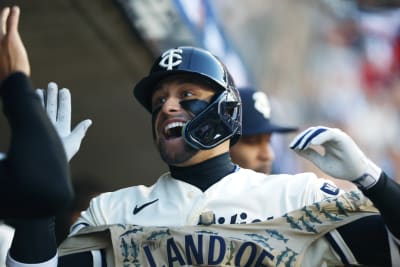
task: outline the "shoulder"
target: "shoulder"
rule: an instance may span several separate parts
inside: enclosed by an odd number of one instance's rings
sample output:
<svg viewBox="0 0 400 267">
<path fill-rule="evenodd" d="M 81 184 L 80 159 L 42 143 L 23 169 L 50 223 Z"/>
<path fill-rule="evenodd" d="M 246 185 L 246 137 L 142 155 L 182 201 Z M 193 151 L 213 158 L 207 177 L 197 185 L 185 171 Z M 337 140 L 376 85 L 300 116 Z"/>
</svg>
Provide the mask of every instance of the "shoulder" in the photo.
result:
<svg viewBox="0 0 400 267">
<path fill-rule="evenodd" d="M 268 188 L 280 188 L 289 192 L 295 192 L 299 194 L 303 193 L 305 194 L 316 195 L 317 199 L 322 199 L 326 197 L 336 197 L 343 192 L 330 180 L 319 178 L 315 173 L 309 172 L 294 174 L 280 174 L 268 175 L 261 173 L 259 173 L 249 169 L 240 168 L 237 172 L 233 174 L 232 179 L 236 179 L 236 177 L 251 184 L 254 184 L 262 186 L 268 186 Z"/>
<path fill-rule="evenodd" d="M 268 175 L 251 170 L 252 169 L 239 168 L 238 171 L 231 175 L 234 177 L 239 177 L 243 179 L 247 179 L 262 182 L 270 182 L 286 184 L 302 184 L 306 182 L 309 183 L 323 184 L 327 180 L 318 178 L 315 174 L 310 172 L 295 174 L 274 174 Z"/>
<path fill-rule="evenodd" d="M 139 185 L 137 186 L 133 186 L 119 189 L 115 191 L 109 192 L 105 192 L 98 195 L 91 200 L 91 205 L 95 204 L 95 203 L 99 204 L 103 204 L 117 202 L 124 202 L 128 200 L 137 199 L 135 198 L 140 198 L 140 196 L 147 195 L 151 190 L 153 186 Z"/>
<path fill-rule="evenodd" d="M 161 190 L 166 187 L 164 185 L 170 183 L 170 177 L 168 172 L 160 177 L 154 184 L 150 185 L 138 185 L 127 187 L 122 188 L 111 192 L 106 192 L 102 193 L 95 197 L 91 201 L 91 205 L 95 205 L 97 204 L 104 205 L 111 204 L 116 202 L 118 203 L 130 201 L 135 200 L 145 199 Z"/>
</svg>

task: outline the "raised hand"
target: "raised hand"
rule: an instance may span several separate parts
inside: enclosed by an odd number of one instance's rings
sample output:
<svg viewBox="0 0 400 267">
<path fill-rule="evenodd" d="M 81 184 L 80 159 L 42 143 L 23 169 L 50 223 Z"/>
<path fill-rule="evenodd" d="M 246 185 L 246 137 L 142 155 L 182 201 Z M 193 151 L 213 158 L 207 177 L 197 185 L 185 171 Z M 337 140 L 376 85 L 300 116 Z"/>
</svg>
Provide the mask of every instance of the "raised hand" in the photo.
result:
<svg viewBox="0 0 400 267">
<path fill-rule="evenodd" d="M 19 7 L 15 6 L 11 8 L 7 7 L 2 9 L 0 14 L 1 18 L 0 19 L 0 81 L 5 79 L 9 74 L 20 71 L 24 73 L 28 76 L 30 76 L 30 67 L 28 58 L 26 50 L 21 39 L 18 31 L 18 27 L 20 11 Z"/>
<path fill-rule="evenodd" d="M 300 155 L 314 163 L 320 169 L 329 175 L 339 179 L 350 180 L 362 189 L 367 189 L 373 186 L 378 180 L 381 174 L 382 170 L 369 159 L 364 154 L 350 137 L 342 131 L 336 128 L 331 128 L 320 126 L 315 127 L 311 127 L 296 136 L 290 144 L 290 148 Z M 325 150 L 322 154 L 312 147 L 312 145 L 320 146 Z"/>
<path fill-rule="evenodd" d="M 36 93 L 38 94 L 47 113 L 51 121 L 55 127 L 61 139 L 65 149 L 68 161 L 70 161 L 75 154 L 79 151 L 81 143 L 85 135 L 87 130 L 93 122 L 89 119 L 82 121 L 71 131 L 71 95 L 69 89 L 65 88 L 58 90 L 57 84 L 53 82 L 49 82 L 47 90 L 47 95 L 44 89 L 36 89 Z"/>
</svg>

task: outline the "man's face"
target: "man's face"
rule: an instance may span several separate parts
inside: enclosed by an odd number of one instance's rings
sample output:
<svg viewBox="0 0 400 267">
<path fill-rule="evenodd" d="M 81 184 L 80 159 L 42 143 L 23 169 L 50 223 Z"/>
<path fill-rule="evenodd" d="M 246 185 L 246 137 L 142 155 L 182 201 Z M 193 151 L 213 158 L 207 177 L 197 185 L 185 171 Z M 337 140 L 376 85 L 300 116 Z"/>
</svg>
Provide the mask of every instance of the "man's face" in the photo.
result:
<svg viewBox="0 0 400 267">
<path fill-rule="evenodd" d="M 260 134 L 248 136 L 242 136 L 239 140 L 230 150 L 231 157 L 233 162 L 244 168 L 255 170 L 255 171 L 268 174 L 271 172 L 272 162 L 275 156 L 272 148 L 270 144 L 271 135 L 269 132 L 264 134 Z"/>
<path fill-rule="evenodd" d="M 152 99 L 153 118 L 155 135 L 155 142 L 162 158 L 168 165 L 183 166 L 196 154 L 200 152 L 186 143 L 182 135 L 182 129 L 186 122 L 193 118 L 194 114 L 182 108 L 180 101 L 197 99 L 209 102 L 214 94 L 213 90 L 207 86 L 195 83 L 182 79 L 178 76 L 175 78 L 170 78 L 161 82 L 153 94 Z"/>
</svg>

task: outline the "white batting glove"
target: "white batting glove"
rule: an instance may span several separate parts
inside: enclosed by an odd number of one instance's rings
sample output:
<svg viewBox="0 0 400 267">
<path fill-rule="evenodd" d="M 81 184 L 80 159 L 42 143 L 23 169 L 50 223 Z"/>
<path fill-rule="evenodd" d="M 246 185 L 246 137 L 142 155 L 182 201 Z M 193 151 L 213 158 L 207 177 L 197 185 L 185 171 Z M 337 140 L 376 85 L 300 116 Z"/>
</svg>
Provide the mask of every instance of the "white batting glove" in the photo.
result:
<svg viewBox="0 0 400 267">
<path fill-rule="evenodd" d="M 376 184 L 381 174 L 382 170 L 371 161 L 364 154 L 350 137 L 342 131 L 336 128 L 329 128 L 321 126 L 311 127 L 296 136 L 290 144 L 290 148 L 300 155 L 314 163 L 319 169 L 331 176 L 340 179 L 352 181 L 361 189 L 365 190 Z M 325 151 L 321 154 L 311 147 L 311 145 L 315 145 L 323 147 Z"/>
<path fill-rule="evenodd" d="M 53 82 L 49 82 L 46 94 L 44 89 L 36 89 L 36 94 L 40 97 L 42 104 L 46 111 L 51 121 L 55 127 L 62 141 L 67 157 L 68 161 L 70 161 L 74 155 L 78 152 L 82 141 L 86 133 L 87 129 L 91 126 L 92 122 L 90 119 L 85 120 L 81 122 L 71 131 L 71 95 L 69 90 L 65 88 L 58 90 L 57 84 Z"/>
</svg>

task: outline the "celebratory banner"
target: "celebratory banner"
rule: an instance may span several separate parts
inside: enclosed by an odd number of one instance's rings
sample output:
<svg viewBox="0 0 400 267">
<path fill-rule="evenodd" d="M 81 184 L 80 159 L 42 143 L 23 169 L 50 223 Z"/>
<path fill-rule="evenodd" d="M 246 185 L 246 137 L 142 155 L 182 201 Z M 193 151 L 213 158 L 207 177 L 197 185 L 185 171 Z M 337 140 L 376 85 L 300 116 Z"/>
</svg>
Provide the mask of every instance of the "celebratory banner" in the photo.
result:
<svg viewBox="0 0 400 267">
<path fill-rule="evenodd" d="M 335 198 L 327 199 L 288 213 L 275 219 L 249 224 L 221 224 L 161 227 L 120 224 L 93 227 L 89 226 L 82 229 L 75 235 L 68 238 L 61 244 L 58 251 L 60 256 L 70 254 L 97 249 L 102 249 L 106 252 L 107 266 L 141 267 L 176 266 L 300 266 L 304 259 L 308 255 L 321 263 L 325 253 L 317 253 L 312 244 L 327 233 L 341 226 L 364 217 L 376 214 L 378 212 L 371 201 L 358 192 L 352 191 Z M 310 250 L 311 254 L 306 254 Z"/>
</svg>

